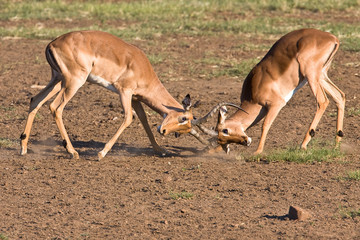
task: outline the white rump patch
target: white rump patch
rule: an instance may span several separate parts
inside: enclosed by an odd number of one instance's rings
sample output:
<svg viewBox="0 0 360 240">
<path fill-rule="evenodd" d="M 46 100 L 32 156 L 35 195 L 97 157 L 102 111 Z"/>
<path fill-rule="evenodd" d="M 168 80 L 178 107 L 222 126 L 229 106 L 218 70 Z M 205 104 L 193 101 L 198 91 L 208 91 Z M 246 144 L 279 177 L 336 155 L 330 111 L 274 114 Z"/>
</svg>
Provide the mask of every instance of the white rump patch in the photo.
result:
<svg viewBox="0 0 360 240">
<path fill-rule="evenodd" d="M 298 86 L 287 94 L 284 99 L 286 102 L 287 103 L 297 91 L 301 88 L 307 83 L 307 79 L 304 79 L 304 80 L 300 82 Z"/>
<path fill-rule="evenodd" d="M 113 92 L 118 93 L 118 90 L 109 82 L 101 77 L 91 74 L 90 73 L 87 80 L 89 81 L 89 82 L 97 84 Z"/>
</svg>

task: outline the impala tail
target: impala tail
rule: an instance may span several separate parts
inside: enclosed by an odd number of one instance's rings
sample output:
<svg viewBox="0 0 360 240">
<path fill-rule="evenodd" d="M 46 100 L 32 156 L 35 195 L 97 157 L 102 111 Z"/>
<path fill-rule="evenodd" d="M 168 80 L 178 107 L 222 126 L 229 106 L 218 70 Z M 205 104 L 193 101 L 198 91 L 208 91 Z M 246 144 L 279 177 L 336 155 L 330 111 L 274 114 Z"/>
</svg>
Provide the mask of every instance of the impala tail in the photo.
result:
<svg viewBox="0 0 360 240">
<path fill-rule="evenodd" d="M 45 51 L 45 54 L 47 61 L 53 70 L 54 70 L 59 73 L 61 73 L 61 70 L 54 56 L 54 54 L 50 47 L 50 44 L 48 44 Z"/>
</svg>

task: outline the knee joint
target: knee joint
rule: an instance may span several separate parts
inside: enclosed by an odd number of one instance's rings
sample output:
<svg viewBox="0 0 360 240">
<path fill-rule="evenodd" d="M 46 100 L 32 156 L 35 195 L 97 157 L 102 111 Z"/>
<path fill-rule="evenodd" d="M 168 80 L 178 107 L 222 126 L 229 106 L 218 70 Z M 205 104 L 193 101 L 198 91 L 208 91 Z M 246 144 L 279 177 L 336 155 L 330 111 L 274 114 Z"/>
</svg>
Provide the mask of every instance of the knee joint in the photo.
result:
<svg viewBox="0 0 360 240">
<path fill-rule="evenodd" d="M 55 110 L 56 110 L 52 105 L 51 103 L 49 106 L 50 111 L 53 116 L 55 116 Z"/>
<path fill-rule="evenodd" d="M 26 134 L 24 133 L 23 132 L 20 136 L 20 139 L 23 140 L 26 138 Z"/>
<path fill-rule="evenodd" d="M 342 130 L 340 130 L 337 132 L 337 136 L 342 137 L 344 137 L 344 134 Z"/>
<path fill-rule="evenodd" d="M 62 144 L 65 149 L 66 149 L 67 145 L 67 144 L 66 140 L 63 140 Z"/>
</svg>

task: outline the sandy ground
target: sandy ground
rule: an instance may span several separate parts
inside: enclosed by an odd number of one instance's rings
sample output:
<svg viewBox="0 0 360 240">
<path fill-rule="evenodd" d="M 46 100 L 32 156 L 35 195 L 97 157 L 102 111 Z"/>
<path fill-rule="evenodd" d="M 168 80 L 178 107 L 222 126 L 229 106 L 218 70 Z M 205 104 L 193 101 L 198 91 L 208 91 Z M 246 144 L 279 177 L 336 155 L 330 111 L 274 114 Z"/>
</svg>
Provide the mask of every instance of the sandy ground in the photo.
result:
<svg viewBox="0 0 360 240">
<path fill-rule="evenodd" d="M 349 172 L 360 168 L 359 149 L 360 143 L 359 116 L 347 115 L 345 119 L 343 149 L 345 157 L 338 161 L 309 164 L 299 164 L 284 162 L 249 162 L 246 156 L 256 150 L 260 135 L 261 123 L 247 132 L 254 140 L 250 147 L 232 146 L 230 155 L 220 154 L 210 155 L 198 153 L 205 147 L 190 136 L 163 137 L 156 133 L 156 125 L 161 122 L 161 117 L 146 107 L 151 126 L 158 142 L 171 153 L 166 157 L 158 157 L 153 151 L 138 119 L 122 134 L 116 144 L 103 161 L 96 161 L 97 153 L 112 136 L 123 120 L 118 96 L 92 84 L 86 84 L 71 101 L 64 112 L 64 122 L 75 148 L 79 151 L 80 160 L 72 160 L 61 145 L 61 139 L 47 104 L 41 108 L 33 126 L 28 155 L 19 157 L 18 139 L 24 128 L 30 98 L 40 90 L 29 88 L 34 84 L 44 85 L 50 80 L 50 71 L 43 53 L 48 41 L 7 39 L 0 42 L 1 51 L 0 66 L 0 138 L 13 140 L 13 145 L 0 147 L 0 233 L 12 239 L 360 239 L 360 218 L 343 218 L 341 214 L 346 209 L 360 210 L 359 198 L 360 182 L 341 179 Z M 201 107 L 194 110 L 197 115 L 203 115 L 218 101 L 230 101 L 238 103 L 242 84 L 240 80 L 226 77 L 210 79 L 193 75 L 190 69 L 204 66 L 189 66 L 187 59 L 201 57 L 207 49 L 219 49 L 219 58 L 229 56 L 246 58 L 245 53 L 233 47 L 241 44 L 241 39 L 226 39 L 213 37 L 213 39 L 202 38 L 173 40 L 165 39 L 159 41 L 166 42 L 166 59 L 154 67 L 170 93 L 179 101 L 189 92 L 194 100 L 201 99 Z M 316 103 L 309 86 L 302 88 L 281 112 L 270 130 L 265 147 L 266 151 L 300 144 L 315 113 Z M 359 53 L 339 50 L 329 73 L 330 78 L 347 94 L 346 107 L 358 109 L 360 84 L 359 71 Z M 334 138 L 336 119 L 336 107 L 332 101 L 317 130 L 316 138 L 331 142 Z M 290 206 L 299 206 L 310 212 L 313 217 L 304 221 L 290 221 L 287 215 Z M 146 41 L 135 41 L 147 54 L 165 51 L 160 43 L 148 47 Z M 263 56 L 266 52 L 254 51 L 256 55 Z M 212 70 L 205 66 L 204 72 Z M 182 192 L 184 197 L 176 199 Z"/>
</svg>

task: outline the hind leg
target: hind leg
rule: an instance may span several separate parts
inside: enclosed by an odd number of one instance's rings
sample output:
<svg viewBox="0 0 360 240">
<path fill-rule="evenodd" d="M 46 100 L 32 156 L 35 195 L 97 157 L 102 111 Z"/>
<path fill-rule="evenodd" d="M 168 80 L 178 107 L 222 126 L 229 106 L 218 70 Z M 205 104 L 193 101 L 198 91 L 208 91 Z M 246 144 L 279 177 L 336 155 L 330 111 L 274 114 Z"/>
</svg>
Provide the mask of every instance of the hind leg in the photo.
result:
<svg viewBox="0 0 360 240">
<path fill-rule="evenodd" d="M 26 123 L 24 132 L 22 133 L 20 137 L 21 141 L 20 140 L 21 149 L 20 154 L 24 156 L 27 152 L 27 146 L 33 122 L 37 112 L 43 104 L 51 98 L 58 92 L 60 91 L 61 85 L 61 77 L 58 73 L 53 70 L 52 73 L 52 78 L 48 85 L 42 90 L 34 97 L 31 99 L 29 112 Z"/>
<path fill-rule="evenodd" d="M 62 117 L 63 111 L 66 105 L 71 99 L 82 85 L 86 82 L 86 76 L 81 76 L 77 77 L 71 76 L 67 82 L 72 83 L 67 86 L 66 81 L 63 85 L 59 93 L 56 97 L 54 101 L 50 105 L 50 109 L 52 113 L 63 140 L 63 144 L 66 149 L 68 153 L 72 154 L 73 158 L 78 159 L 79 157 L 78 153 L 75 150 L 71 142 L 64 125 Z"/>
<path fill-rule="evenodd" d="M 317 103 L 317 108 L 316 113 L 310 126 L 301 145 L 301 149 L 306 149 L 308 144 L 313 136 L 315 135 L 315 131 L 318 124 L 327 107 L 329 103 L 329 101 L 322 86 L 318 80 L 321 76 L 320 74 L 318 75 L 309 75 L 308 77 L 308 81 L 311 89 L 316 99 Z"/>
<path fill-rule="evenodd" d="M 336 145 L 339 145 L 340 142 L 343 136 L 344 136 L 343 131 L 344 110 L 345 108 L 345 95 L 328 77 L 326 73 L 325 74 L 325 78 L 321 83 L 324 89 L 334 100 L 336 104 L 337 108 L 337 114 L 336 135 Z"/>
</svg>

